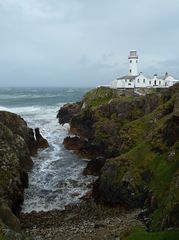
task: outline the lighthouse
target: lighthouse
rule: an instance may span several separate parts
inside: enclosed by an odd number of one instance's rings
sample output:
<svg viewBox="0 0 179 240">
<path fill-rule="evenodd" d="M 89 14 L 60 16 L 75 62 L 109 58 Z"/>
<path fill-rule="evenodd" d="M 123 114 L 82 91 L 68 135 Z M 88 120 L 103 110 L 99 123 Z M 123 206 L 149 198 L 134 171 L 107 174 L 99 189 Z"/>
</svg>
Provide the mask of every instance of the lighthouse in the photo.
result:
<svg viewBox="0 0 179 240">
<path fill-rule="evenodd" d="M 129 76 L 137 76 L 138 74 L 138 65 L 137 67 L 138 63 L 138 58 L 137 51 L 135 50 L 131 50 L 128 58 L 129 60 Z"/>
<path fill-rule="evenodd" d="M 157 88 L 161 89 L 170 87 L 178 83 L 179 85 L 179 78 L 178 80 L 176 79 L 172 76 L 167 73 L 162 77 L 158 77 L 156 73 L 153 77 L 149 77 L 145 76 L 142 72 L 138 73 L 138 58 L 137 51 L 135 50 L 131 50 L 128 57 L 129 61 L 129 65 L 128 74 L 121 77 L 117 77 L 115 80 L 111 81 L 110 86 L 113 89 L 137 89 L 144 88 L 142 89 L 149 88 Z M 140 93 L 136 91 L 135 93 L 142 95 L 144 93 L 139 94 Z"/>
</svg>

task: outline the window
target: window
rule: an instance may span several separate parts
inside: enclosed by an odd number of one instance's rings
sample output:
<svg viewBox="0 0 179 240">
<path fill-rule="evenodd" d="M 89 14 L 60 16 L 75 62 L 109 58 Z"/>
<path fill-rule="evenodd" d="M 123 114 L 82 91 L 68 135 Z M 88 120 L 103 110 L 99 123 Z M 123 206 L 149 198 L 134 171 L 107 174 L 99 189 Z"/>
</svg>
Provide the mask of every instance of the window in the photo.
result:
<svg viewBox="0 0 179 240">
<path fill-rule="evenodd" d="M 145 83 L 145 79 L 143 79 L 143 83 Z"/>
<path fill-rule="evenodd" d="M 138 78 L 137 80 L 138 84 L 140 81 Z"/>
<path fill-rule="evenodd" d="M 150 86 L 151 84 L 151 79 L 149 82 Z"/>
<path fill-rule="evenodd" d="M 161 81 L 159 81 L 159 85 L 161 85 Z"/>
<path fill-rule="evenodd" d="M 138 60 L 136 60 L 136 63 L 138 63 Z"/>
<path fill-rule="evenodd" d="M 132 60 L 130 60 L 130 63 L 132 63 Z"/>
<path fill-rule="evenodd" d="M 125 79 L 125 82 L 127 82 L 127 79 Z"/>
<path fill-rule="evenodd" d="M 130 70 L 130 74 L 132 72 L 131 68 Z"/>
</svg>

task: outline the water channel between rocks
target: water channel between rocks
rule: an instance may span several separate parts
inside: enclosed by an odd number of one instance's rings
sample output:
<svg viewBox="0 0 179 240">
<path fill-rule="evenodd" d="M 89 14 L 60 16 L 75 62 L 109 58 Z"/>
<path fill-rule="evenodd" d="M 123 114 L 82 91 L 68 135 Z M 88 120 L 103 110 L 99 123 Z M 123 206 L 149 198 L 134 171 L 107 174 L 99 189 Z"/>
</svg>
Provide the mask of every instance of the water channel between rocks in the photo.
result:
<svg viewBox="0 0 179 240">
<path fill-rule="evenodd" d="M 31 128 L 39 127 L 42 135 L 49 141 L 49 148 L 43 150 L 39 150 L 37 155 L 33 159 L 34 165 L 32 170 L 29 174 L 29 186 L 25 193 L 25 199 L 22 208 L 23 212 L 40 211 L 48 211 L 54 209 L 62 209 L 67 205 L 76 203 L 80 201 L 79 199 L 89 190 L 89 184 L 95 179 L 91 177 L 82 176 L 82 172 L 87 163 L 86 159 L 81 159 L 71 152 L 65 149 L 63 145 L 63 140 L 68 134 L 69 125 L 60 126 L 56 118 L 57 112 L 64 103 L 63 102 L 71 100 L 79 99 L 79 96 L 82 96 L 85 90 L 66 89 L 66 94 L 64 89 L 46 89 L 42 91 L 41 89 L 33 89 L 18 90 L 15 96 L 14 90 L 12 95 L 9 94 L 10 89 L 7 89 L 7 94 L 4 93 L 0 93 L 0 97 L 2 104 L 4 100 L 4 105 L 0 107 L 1 110 L 7 110 L 13 112 L 22 116 Z"/>
</svg>

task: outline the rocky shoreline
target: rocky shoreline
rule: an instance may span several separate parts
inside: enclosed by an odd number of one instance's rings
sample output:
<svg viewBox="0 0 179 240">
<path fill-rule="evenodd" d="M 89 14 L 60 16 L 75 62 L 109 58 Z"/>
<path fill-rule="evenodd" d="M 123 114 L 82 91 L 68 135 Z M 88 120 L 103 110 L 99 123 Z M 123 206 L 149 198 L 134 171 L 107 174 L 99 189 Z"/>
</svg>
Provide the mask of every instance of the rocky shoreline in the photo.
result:
<svg viewBox="0 0 179 240">
<path fill-rule="evenodd" d="M 18 218 L 21 210 L 21 206 L 23 202 L 24 198 L 24 189 L 28 187 L 28 172 L 33 167 L 33 162 L 31 156 L 37 153 L 38 148 L 42 148 L 47 147 L 47 141 L 43 138 L 38 130 L 36 130 L 36 135 L 33 130 L 34 129 L 29 128 L 24 120 L 20 116 L 13 113 L 8 112 L 4 111 L 0 111 L 0 226 L 4 224 L 11 229 L 18 232 L 22 229 Z"/>
<path fill-rule="evenodd" d="M 29 214 L 21 214 L 21 220 L 23 229 L 28 233 L 35 237 L 35 239 L 52 240 L 68 240 L 72 239 L 77 240 L 84 240 L 88 239 L 95 240 L 102 240 L 100 239 L 109 240 L 119 240 L 122 236 L 128 232 L 134 227 L 143 225 L 137 218 L 140 210 L 128 210 L 124 208 L 120 207 L 113 208 L 106 206 L 94 203 L 94 201 L 87 201 L 74 206 L 67 206 L 65 210 L 61 211 L 57 210 L 46 212 L 33 212 Z"/>
<path fill-rule="evenodd" d="M 81 156 L 91 159 L 83 174 L 100 175 L 92 190 L 96 200 L 111 205 L 121 204 L 130 208 L 146 208 L 146 223 L 149 229 L 157 231 L 172 228 L 179 228 L 178 215 L 179 207 L 178 183 L 179 129 L 179 85 L 175 85 L 174 87 L 149 94 L 145 96 L 137 96 L 132 92 L 126 94 L 122 92 L 103 87 L 95 89 L 85 95 L 82 101 L 74 104 L 67 104 L 60 109 L 57 116 L 60 124 L 70 123 L 70 131 L 74 136 L 65 138 L 64 143 L 65 146 Z"/>
<path fill-rule="evenodd" d="M 86 194 L 79 204 L 72 206 L 67 206 L 64 211 L 56 210 L 45 212 L 33 212 L 26 214 L 20 213 L 23 200 L 24 189 L 28 186 L 28 172 L 33 164 L 31 157 L 37 153 L 37 148 L 48 148 L 48 143 L 41 135 L 38 128 L 34 131 L 28 127 L 25 121 L 18 115 L 6 112 L 0 112 L 0 132 L 1 136 L 0 149 L 1 158 L 0 179 L 0 234 L 4 225 L 17 232 L 23 231 L 33 237 L 29 239 L 45 240 L 90 239 L 94 240 L 103 239 L 119 240 L 128 239 L 128 235 L 137 228 L 153 231 L 161 231 L 166 230 L 166 237 L 170 229 L 177 237 L 179 228 L 178 215 L 179 205 L 178 184 L 179 174 L 178 170 L 179 148 L 179 84 L 171 88 L 144 96 L 138 96 L 131 92 L 121 92 L 103 87 L 92 90 L 85 95 L 81 102 L 64 105 L 59 111 L 57 117 L 60 124 L 70 123 L 70 136 L 63 140 L 66 148 L 81 156 L 90 160 L 83 172 L 84 175 L 90 175 L 99 176 L 92 189 L 93 190 Z M 178 239 L 174 237 L 172 240 Z"/>
</svg>

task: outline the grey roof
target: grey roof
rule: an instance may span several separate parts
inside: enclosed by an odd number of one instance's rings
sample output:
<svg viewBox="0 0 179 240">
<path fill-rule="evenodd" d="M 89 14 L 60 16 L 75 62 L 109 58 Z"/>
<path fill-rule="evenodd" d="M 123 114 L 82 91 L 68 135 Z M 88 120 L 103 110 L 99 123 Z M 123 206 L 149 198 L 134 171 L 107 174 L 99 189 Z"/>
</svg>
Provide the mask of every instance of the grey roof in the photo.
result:
<svg viewBox="0 0 179 240">
<path fill-rule="evenodd" d="M 124 76 L 116 79 L 118 80 L 129 79 L 130 80 L 134 79 L 138 76 L 140 75 L 133 76 L 128 75 Z"/>
</svg>

